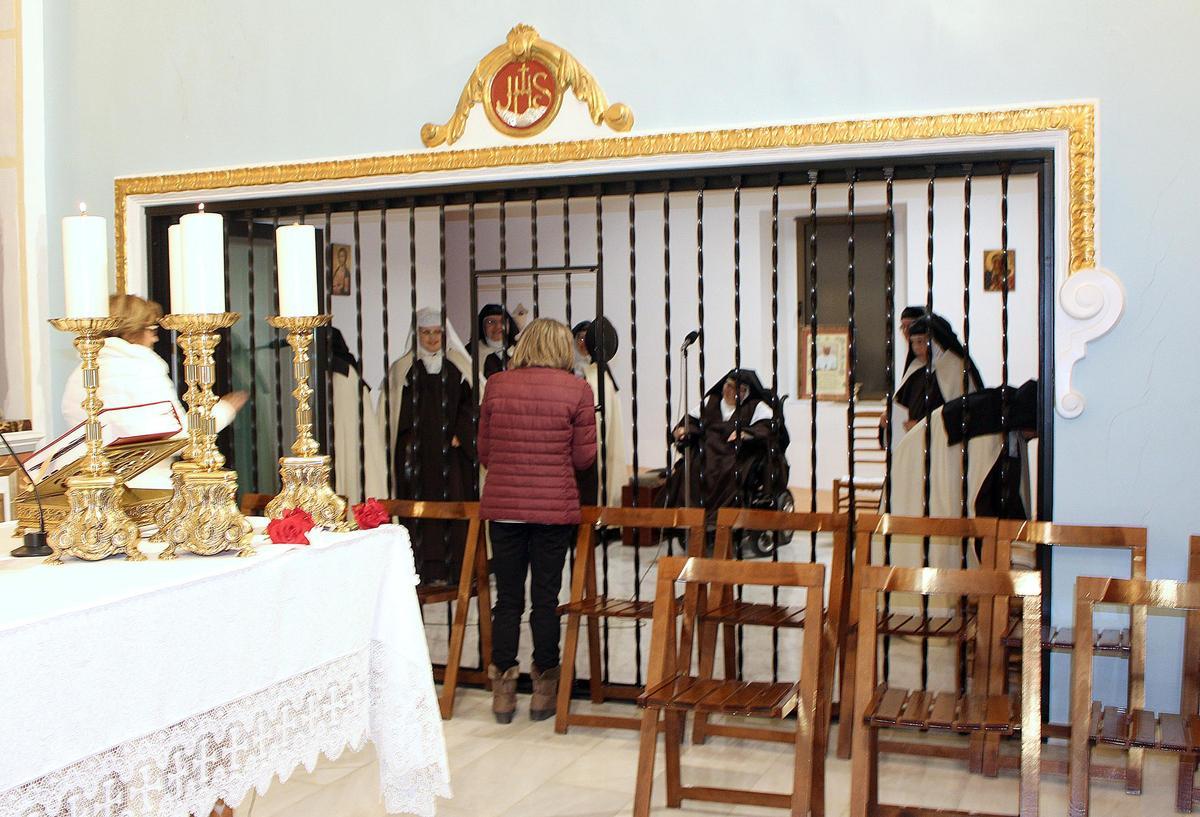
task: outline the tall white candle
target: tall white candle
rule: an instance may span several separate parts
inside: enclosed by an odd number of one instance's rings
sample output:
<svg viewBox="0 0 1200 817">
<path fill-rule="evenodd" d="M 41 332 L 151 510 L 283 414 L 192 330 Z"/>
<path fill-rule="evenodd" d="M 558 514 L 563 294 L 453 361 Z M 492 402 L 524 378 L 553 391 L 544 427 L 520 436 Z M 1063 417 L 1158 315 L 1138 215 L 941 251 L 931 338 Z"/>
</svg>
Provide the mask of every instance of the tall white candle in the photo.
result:
<svg viewBox="0 0 1200 817">
<path fill-rule="evenodd" d="M 170 312 L 178 314 L 187 314 L 182 247 L 182 225 L 176 224 L 168 227 L 169 271 L 169 299 Z"/>
<path fill-rule="evenodd" d="M 107 266 L 106 220 L 101 216 L 86 215 L 86 205 L 80 204 L 80 216 L 65 217 L 62 221 L 62 231 L 66 318 L 101 318 L 109 316 L 109 292 Z"/>
<path fill-rule="evenodd" d="M 279 314 L 288 318 L 318 315 L 316 248 L 315 226 L 295 224 L 277 228 Z"/>
<path fill-rule="evenodd" d="M 188 314 L 222 313 L 226 311 L 224 272 L 224 253 L 223 216 L 201 211 L 183 216 L 180 220 L 183 280 L 183 304 Z"/>
</svg>

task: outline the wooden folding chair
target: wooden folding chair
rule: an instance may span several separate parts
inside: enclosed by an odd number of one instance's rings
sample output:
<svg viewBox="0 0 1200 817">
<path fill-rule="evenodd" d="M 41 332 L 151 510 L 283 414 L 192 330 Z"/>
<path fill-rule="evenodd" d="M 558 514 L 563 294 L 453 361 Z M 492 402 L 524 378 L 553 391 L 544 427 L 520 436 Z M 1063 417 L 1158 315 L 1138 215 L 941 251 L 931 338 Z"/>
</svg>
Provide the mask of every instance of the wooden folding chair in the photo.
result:
<svg viewBox="0 0 1200 817">
<path fill-rule="evenodd" d="M 959 812 L 913 806 L 881 805 L 878 800 L 879 729 L 884 728 L 954 732 L 966 734 L 994 732 L 1006 735 L 1020 731 L 1021 745 L 1019 816 L 1038 815 L 1039 803 L 1041 720 L 1041 650 L 1035 636 L 1041 624 L 1041 574 L 1032 571 L 960 570 L 864 566 L 855 579 L 858 597 L 855 605 L 861 612 L 856 657 L 858 682 L 854 697 L 851 817 L 888 814 L 909 817 L 942 817 Z M 1022 598 L 1022 628 L 1031 635 L 1022 645 L 1022 692 L 1018 699 L 992 687 L 988 673 L 975 673 L 972 688 L 965 696 L 955 692 L 913 691 L 876 683 L 879 619 L 868 612 L 876 609 L 880 592 L 969 596 L 979 599 L 979 607 L 1007 608 L 1009 597 Z M 991 639 L 995 629 L 978 628 L 978 639 Z"/>
<path fill-rule="evenodd" d="M 638 768 L 633 817 L 645 817 L 649 814 L 660 712 L 665 723 L 666 799 L 668 807 L 679 807 L 683 799 L 787 808 L 794 817 L 823 814 L 824 756 L 817 745 L 820 728 L 818 681 L 821 668 L 824 566 L 819 564 L 769 563 L 693 558 L 667 557 L 660 560 L 653 619 L 653 630 L 647 687 L 637 702 L 644 710 L 641 718 Z M 805 588 L 806 596 L 801 676 L 797 683 L 745 682 L 729 679 L 705 679 L 692 675 L 690 643 L 709 588 L 714 592 L 735 585 L 750 585 Z M 796 709 L 793 786 L 789 794 L 681 785 L 680 741 L 687 712 L 783 718 Z M 676 622 L 679 604 L 674 587 L 677 581 L 685 584 L 681 633 L 676 643 Z"/>
<path fill-rule="evenodd" d="M 559 733 L 566 733 L 570 725 L 639 729 L 641 724 L 637 717 L 572 713 L 570 708 L 581 618 L 587 618 L 589 666 L 589 689 L 592 702 L 601 703 L 608 699 L 632 699 L 638 693 L 630 688 L 604 683 L 602 676 L 600 628 L 601 619 L 612 618 L 648 620 L 653 616 L 654 600 L 611 598 L 598 593 L 596 570 L 596 545 L 599 527 L 614 527 L 656 533 L 663 530 L 680 529 L 687 531 L 688 555 L 702 554 L 705 537 L 704 509 L 698 508 L 652 508 L 584 507 L 578 535 L 569 601 L 559 607 L 559 613 L 568 615 L 556 710 L 555 730 Z"/>
<path fill-rule="evenodd" d="M 441 502 L 398 500 L 379 500 L 391 517 L 403 520 L 460 520 L 469 523 L 459 580 L 456 586 L 440 587 L 418 586 L 417 595 L 421 606 L 454 601 L 455 605 L 446 664 L 442 674 L 443 690 L 440 702 L 443 719 L 451 719 L 460 676 L 465 680 L 489 686 L 485 670 L 464 670 L 460 667 L 471 597 L 476 598 L 480 629 L 480 647 L 485 662 L 490 658 L 492 643 L 490 588 L 487 555 L 477 502 Z"/>
<path fill-rule="evenodd" d="M 1200 711 L 1200 612 L 1188 611 L 1186 619 L 1183 670 L 1180 713 L 1194 714 Z M 1184 755 L 1180 761 L 1177 788 L 1177 809 L 1182 812 L 1193 812 L 1195 800 L 1200 793 L 1194 782 L 1197 760 L 1196 755 Z M 1188 583 L 1200 583 L 1200 536 L 1192 536 L 1189 541 Z"/>
<path fill-rule="evenodd" d="M 1087 548 L 1128 550 L 1131 579 L 1141 580 L 1146 578 L 1147 532 L 1145 528 L 1100 526 L 1062 525 L 1045 522 L 1024 522 L 1014 536 L 1009 534 L 1018 523 L 1005 521 L 1000 524 L 996 565 L 1004 570 L 1013 566 L 1013 557 L 1025 549 L 1031 556 L 1036 548 Z M 1127 710 L 1141 710 L 1145 702 L 1145 662 L 1146 608 L 1131 607 L 1128 628 L 1092 630 L 1092 654 L 1127 658 Z M 1128 747 L 1124 768 L 1093 764 L 1090 773 L 1096 778 L 1124 781 L 1128 794 L 1140 794 L 1142 787 L 1143 766 L 1142 749 L 1132 745 Z M 1053 627 L 1044 622 L 1039 633 L 1042 651 L 1075 652 L 1076 633 L 1072 627 Z M 1004 629 L 1002 650 L 1015 650 L 1021 647 L 1022 630 L 1020 618 L 1010 615 L 996 620 Z M 1043 773 L 1066 776 L 1067 761 L 1059 759 L 1043 758 Z M 1068 738 L 1071 728 L 1070 724 L 1043 724 L 1043 736 Z M 993 682 L 1003 680 L 1010 662 L 1006 651 L 1003 658 L 992 663 Z M 996 767 L 991 761 L 999 740 L 990 740 L 985 773 L 994 774 Z"/>
<path fill-rule="evenodd" d="M 822 513 L 789 513 L 755 509 L 721 508 L 718 513 L 713 559 L 732 559 L 734 531 L 767 532 L 832 533 L 833 549 L 830 576 L 829 605 L 823 616 L 824 637 L 823 664 L 820 671 L 822 729 L 818 733 L 817 751 L 824 755 L 831 716 L 834 663 L 848 615 L 848 596 L 845 585 L 848 568 L 847 516 Z M 804 627 L 806 620 L 805 607 L 743 601 L 736 599 L 733 585 L 721 585 L 707 596 L 707 606 L 701 612 L 698 634 L 699 678 L 706 680 L 713 677 L 719 629 L 723 637 L 724 678 L 730 680 L 737 678 L 735 632 L 737 626 L 766 626 L 778 629 Z M 794 740 L 796 734 L 791 731 L 710 723 L 707 712 L 697 712 L 692 731 L 693 744 L 702 744 L 709 735 L 787 742 Z"/>
<path fill-rule="evenodd" d="M 1190 582 L 1131 580 L 1082 577 L 1076 580 L 1075 635 L 1073 655 L 1069 776 L 1071 817 L 1086 817 L 1089 812 L 1091 751 L 1094 744 L 1114 745 L 1123 748 L 1154 749 L 1184 754 L 1193 764 L 1200 749 L 1200 717 L 1195 706 L 1197 691 L 1197 641 L 1200 637 L 1200 583 Z M 1143 616 L 1149 608 L 1188 611 L 1183 691 L 1180 714 L 1158 713 L 1142 709 L 1121 709 L 1093 701 L 1093 613 L 1096 604 L 1118 604 L 1140 609 Z M 1190 776 L 1177 793 L 1177 808 L 1190 811 L 1193 794 Z"/>
<path fill-rule="evenodd" d="M 990 604 L 973 613 L 969 608 L 960 608 L 955 615 L 931 615 L 924 613 L 860 610 L 857 606 L 857 593 L 853 591 L 849 606 L 849 620 L 844 630 L 840 707 L 843 713 L 839 720 L 837 754 L 841 759 L 850 758 L 852 722 L 844 713 L 855 699 L 857 631 L 861 628 L 863 616 L 876 618 L 874 626 L 877 633 L 886 637 L 905 637 L 925 640 L 942 639 L 956 643 L 956 673 L 959 689 L 965 688 L 967 680 L 960 673 L 968 647 L 979 626 L 992 633 L 993 610 Z M 852 582 L 856 585 L 861 571 L 872 564 L 872 544 L 875 537 L 894 536 L 933 538 L 971 539 L 979 542 L 979 569 L 992 569 L 995 565 L 997 519 L 988 517 L 964 518 L 940 518 L 861 514 L 857 520 L 853 561 Z M 938 745 L 902 743 L 888 741 L 883 744 L 884 751 L 916 752 L 970 760 L 973 769 L 982 770 L 982 744 L 968 750 Z M 972 675 L 985 671 L 991 659 L 991 642 L 975 640 L 972 667 L 967 671 Z"/>
</svg>

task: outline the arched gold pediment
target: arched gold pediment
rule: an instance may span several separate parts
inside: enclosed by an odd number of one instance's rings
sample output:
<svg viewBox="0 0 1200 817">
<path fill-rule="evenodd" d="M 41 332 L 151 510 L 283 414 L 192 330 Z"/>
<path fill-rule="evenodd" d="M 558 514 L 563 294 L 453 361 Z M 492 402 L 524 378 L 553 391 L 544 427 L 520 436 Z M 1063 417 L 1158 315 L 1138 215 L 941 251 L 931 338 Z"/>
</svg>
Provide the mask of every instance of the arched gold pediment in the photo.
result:
<svg viewBox="0 0 1200 817">
<path fill-rule="evenodd" d="M 453 114 L 445 124 L 426 123 L 421 129 L 421 141 L 428 147 L 454 144 L 463 134 L 471 109 L 478 104 L 482 106 L 491 125 L 501 133 L 519 138 L 532 136 L 545 130 L 554 120 L 568 91 L 572 91 L 587 107 L 594 125 L 606 124 L 617 132 L 629 131 L 633 123 L 633 113 L 627 105 L 620 103 L 609 105 L 606 96 L 590 73 L 566 50 L 542 38 L 533 27 L 519 23 L 508 33 L 505 44 L 494 49 L 479 62 L 463 90 Z"/>
</svg>

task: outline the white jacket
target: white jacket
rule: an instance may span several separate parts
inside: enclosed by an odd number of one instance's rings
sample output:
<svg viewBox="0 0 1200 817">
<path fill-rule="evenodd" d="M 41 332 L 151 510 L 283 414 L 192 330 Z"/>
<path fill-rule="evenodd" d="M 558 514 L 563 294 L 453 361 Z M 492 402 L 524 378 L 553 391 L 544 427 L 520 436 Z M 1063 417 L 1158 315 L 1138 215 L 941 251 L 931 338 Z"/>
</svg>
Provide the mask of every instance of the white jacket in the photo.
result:
<svg viewBox="0 0 1200 817">
<path fill-rule="evenodd" d="M 187 415 L 177 396 L 176 386 L 170 378 L 168 363 L 149 347 L 131 343 L 119 338 L 109 337 L 99 355 L 99 396 L 106 409 L 165 401 L 170 401 L 174 406 L 184 429 L 180 436 L 186 435 Z M 85 397 L 81 368 L 77 367 L 67 379 L 62 401 L 62 412 L 68 427 L 74 427 L 86 419 L 82 406 Z M 132 488 L 171 488 L 171 466 L 172 457 L 148 469 L 128 483 Z M 224 429 L 233 419 L 236 413 L 222 400 L 213 409 L 217 430 Z"/>
</svg>

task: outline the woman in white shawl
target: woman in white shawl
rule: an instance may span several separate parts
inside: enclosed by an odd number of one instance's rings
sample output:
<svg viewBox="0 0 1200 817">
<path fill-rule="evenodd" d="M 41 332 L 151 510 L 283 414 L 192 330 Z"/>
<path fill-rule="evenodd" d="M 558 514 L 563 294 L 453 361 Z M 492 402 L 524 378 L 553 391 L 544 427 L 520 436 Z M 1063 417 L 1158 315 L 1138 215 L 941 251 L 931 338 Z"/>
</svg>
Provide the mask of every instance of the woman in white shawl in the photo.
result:
<svg viewBox="0 0 1200 817">
<path fill-rule="evenodd" d="M 107 409 L 169 401 L 183 427 L 180 436 L 186 433 L 187 415 L 178 398 L 176 385 L 170 378 L 168 363 L 153 349 L 158 337 L 158 323 L 164 312 L 159 304 L 131 294 L 113 294 L 109 300 L 110 316 L 121 319 L 121 325 L 107 337 L 98 357 L 100 382 L 98 395 Z M 81 368 L 77 367 L 67 379 L 61 404 L 63 416 L 68 427 L 73 427 L 87 419 L 81 404 L 85 397 Z M 127 483 L 132 488 L 171 489 L 171 464 L 175 458 L 169 458 L 147 469 Z M 222 398 L 212 409 L 217 431 L 227 427 L 248 397 L 245 392 L 234 392 Z"/>
<path fill-rule="evenodd" d="M 425 307 L 417 312 L 417 343 L 414 355 L 411 339 L 408 351 L 388 369 L 386 398 L 380 405 L 390 427 L 393 468 L 393 498 L 438 501 L 473 501 L 477 460 L 474 419 L 475 401 L 471 386 L 471 360 L 451 323 L 443 324 L 440 310 Z M 444 585 L 456 581 L 465 543 L 466 525 L 428 520 L 413 528 L 414 551 L 423 584 Z"/>
</svg>

